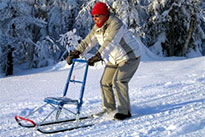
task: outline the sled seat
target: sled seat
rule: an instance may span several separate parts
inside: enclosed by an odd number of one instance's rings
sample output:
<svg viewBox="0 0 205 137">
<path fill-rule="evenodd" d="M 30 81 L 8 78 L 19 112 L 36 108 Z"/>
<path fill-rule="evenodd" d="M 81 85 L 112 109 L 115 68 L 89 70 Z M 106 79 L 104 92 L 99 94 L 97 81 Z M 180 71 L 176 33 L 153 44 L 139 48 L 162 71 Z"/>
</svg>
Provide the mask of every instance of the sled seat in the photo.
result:
<svg viewBox="0 0 205 137">
<path fill-rule="evenodd" d="M 78 100 L 74 100 L 66 97 L 48 97 L 44 99 L 44 103 L 45 102 L 49 104 L 59 105 L 63 106 L 65 104 L 72 104 L 77 105 L 78 104 Z"/>
<path fill-rule="evenodd" d="M 75 114 L 80 114 L 80 110 L 83 103 L 83 98 L 85 86 L 86 80 L 88 69 L 88 62 L 87 60 L 77 59 L 73 59 L 72 61 L 72 65 L 70 69 L 70 71 L 68 75 L 67 82 L 66 82 L 64 90 L 63 95 L 62 97 L 48 97 L 44 99 L 44 102 L 53 106 L 55 111 L 56 108 L 57 113 L 56 117 L 57 120 L 59 115 L 61 111 L 61 110 L 65 104 L 77 105 L 76 106 L 76 113 L 74 111 L 74 115 Z M 81 88 L 79 92 L 79 97 L 77 97 L 74 99 L 73 99 L 66 97 L 69 85 L 70 82 L 77 83 L 81 85 Z M 71 79 L 71 78 L 74 68 L 76 62 L 80 63 L 84 63 L 85 64 L 84 67 L 85 68 L 83 77 L 79 80 Z M 70 111 L 68 112 L 71 112 L 72 111 L 68 108 L 65 109 Z M 80 75 L 82 75 L 81 73 Z"/>
</svg>

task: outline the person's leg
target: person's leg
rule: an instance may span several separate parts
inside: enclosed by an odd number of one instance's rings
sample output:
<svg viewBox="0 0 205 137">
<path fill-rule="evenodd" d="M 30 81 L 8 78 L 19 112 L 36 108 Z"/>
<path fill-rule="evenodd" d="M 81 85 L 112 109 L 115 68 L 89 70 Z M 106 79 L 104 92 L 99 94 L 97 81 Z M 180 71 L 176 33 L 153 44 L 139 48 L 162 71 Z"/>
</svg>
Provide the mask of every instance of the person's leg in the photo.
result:
<svg viewBox="0 0 205 137">
<path fill-rule="evenodd" d="M 133 76 L 137 69 L 139 65 L 140 59 L 139 57 L 138 59 L 120 63 L 115 73 L 112 83 L 113 83 L 113 87 L 116 97 L 118 105 L 118 113 L 126 115 L 130 115 L 131 116 L 130 112 L 131 112 L 130 102 L 128 90 L 128 83 Z"/>
<path fill-rule="evenodd" d="M 102 102 L 103 111 L 104 110 L 112 111 L 116 109 L 116 105 L 114 96 L 112 86 L 112 80 L 114 75 L 117 68 L 117 66 L 115 65 L 110 64 L 112 63 L 107 63 L 103 74 L 100 82 L 101 86 Z"/>
</svg>

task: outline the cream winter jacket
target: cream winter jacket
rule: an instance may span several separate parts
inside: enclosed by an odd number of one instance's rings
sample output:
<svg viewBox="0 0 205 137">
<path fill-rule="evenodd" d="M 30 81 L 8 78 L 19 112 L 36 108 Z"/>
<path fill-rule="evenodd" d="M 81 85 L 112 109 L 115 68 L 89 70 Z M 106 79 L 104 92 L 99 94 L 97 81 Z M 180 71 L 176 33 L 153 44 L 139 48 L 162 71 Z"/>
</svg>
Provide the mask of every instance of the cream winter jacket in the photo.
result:
<svg viewBox="0 0 205 137">
<path fill-rule="evenodd" d="M 101 55 L 102 59 L 113 64 L 118 64 L 123 61 L 129 60 L 130 59 L 134 59 L 140 56 L 140 49 L 138 43 L 132 34 L 122 22 L 118 18 L 111 14 L 109 18 L 101 28 L 99 28 L 95 25 L 92 29 L 90 33 L 87 35 L 85 39 L 81 41 L 81 43 L 77 46 L 76 50 L 80 51 L 81 53 L 85 52 L 84 53 L 88 51 L 98 43 L 100 44 L 100 47 L 98 51 Z"/>
</svg>

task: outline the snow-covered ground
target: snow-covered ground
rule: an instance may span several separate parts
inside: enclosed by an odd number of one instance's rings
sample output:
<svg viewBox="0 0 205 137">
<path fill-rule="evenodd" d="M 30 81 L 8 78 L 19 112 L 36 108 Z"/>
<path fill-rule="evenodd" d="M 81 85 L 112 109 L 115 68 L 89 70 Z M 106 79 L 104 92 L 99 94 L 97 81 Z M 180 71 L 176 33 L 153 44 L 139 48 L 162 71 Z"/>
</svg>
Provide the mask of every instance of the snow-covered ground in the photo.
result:
<svg viewBox="0 0 205 137">
<path fill-rule="evenodd" d="M 115 137 L 119 136 L 140 137 L 153 137 L 158 136 L 163 137 L 172 136 L 176 137 L 180 136 L 193 137 L 201 137 L 205 135 L 205 57 L 199 57 L 187 59 L 183 58 L 158 58 L 146 56 L 143 56 L 140 66 L 129 85 L 130 89 L 129 90 L 132 108 L 132 118 L 122 121 L 114 121 L 110 120 L 101 122 L 91 127 L 83 128 L 61 133 L 53 134 L 47 136 L 55 136 L 60 137 L 65 136 L 92 136 L 97 137 L 104 136 Z M 0 78 L 0 137 L 12 137 L 17 136 L 21 137 L 40 136 L 44 137 L 45 136 L 34 129 L 26 129 L 21 127 L 15 122 L 14 117 L 15 115 L 19 115 L 23 116 L 31 112 L 35 108 L 44 104 L 43 99 L 49 96 L 61 96 L 63 91 L 69 69 L 69 68 L 64 61 L 54 66 L 17 73 L 15 76 Z M 99 63 L 97 67 L 90 67 L 89 69 L 85 91 L 84 102 L 82 109 L 82 114 L 86 115 L 87 114 L 95 113 L 101 110 L 101 100 L 99 82 L 103 69 L 103 68 Z M 75 73 L 76 77 L 81 75 L 83 70 L 82 66 L 78 65 Z M 47 109 L 37 112 L 39 117 L 48 111 Z M 78 91 L 74 88 L 73 88 L 67 94 Z"/>
</svg>

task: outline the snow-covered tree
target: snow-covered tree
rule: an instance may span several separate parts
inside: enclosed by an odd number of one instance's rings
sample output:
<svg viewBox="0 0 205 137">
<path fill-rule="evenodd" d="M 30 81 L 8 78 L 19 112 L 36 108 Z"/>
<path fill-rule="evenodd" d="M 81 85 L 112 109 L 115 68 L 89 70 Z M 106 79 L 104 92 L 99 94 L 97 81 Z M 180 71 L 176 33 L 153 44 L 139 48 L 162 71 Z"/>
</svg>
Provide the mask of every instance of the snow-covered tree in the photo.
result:
<svg viewBox="0 0 205 137">
<path fill-rule="evenodd" d="M 79 10 L 79 6 L 76 0 L 68 0 L 64 1 L 60 0 L 53 0 L 53 2 L 50 6 L 50 9 L 47 8 L 48 12 L 48 33 L 49 33 L 48 35 L 53 37 L 56 39 L 58 39 L 60 34 L 64 33 L 70 30 L 72 30 L 73 25 L 75 21 L 75 17 L 77 14 Z"/>
<path fill-rule="evenodd" d="M 205 1 L 201 1 L 200 4 L 200 9 L 199 7 L 200 14 L 199 15 L 201 22 L 200 26 L 202 27 L 203 32 L 205 32 Z M 205 36 L 203 36 L 202 43 L 202 55 L 204 55 L 205 57 Z"/>
<path fill-rule="evenodd" d="M 9 69 L 8 66 L 7 62 L 10 62 L 7 54 L 11 54 L 11 56 L 15 59 L 14 61 L 17 59 L 26 59 L 31 62 L 32 53 L 33 49 L 33 45 L 32 28 L 35 26 L 41 27 L 45 27 L 46 23 L 42 20 L 31 16 L 31 14 L 32 8 L 26 2 L 22 2 L 3 0 L 5 1 L 1 1 L 0 5 L 0 21 L 1 19 L 0 26 L 1 31 L 0 36 L 0 46 L 3 52 L 0 58 L 1 58 L 1 64 L 3 72 L 5 72 Z M 17 53 L 22 56 L 16 56 L 15 53 Z M 25 54 L 19 54 L 20 50 L 21 51 Z M 21 47 L 27 47 L 25 48 L 21 49 L 23 48 Z"/>
<path fill-rule="evenodd" d="M 40 67 L 48 65 L 52 63 L 56 63 L 59 59 L 59 56 L 65 52 L 60 50 L 63 50 L 57 46 L 60 46 L 57 41 L 60 37 L 60 34 L 66 33 L 67 31 L 72 30 L 73 25 L 78 12 L 78 3 L 82 4 L 81 0 L 78 1 L 70 0 L 63 1 L 61 0 L 24 0 L 15 1 L 11 0 L 4 0 L 0 2 L 0 15 L 1 19 L 0 26 L 0 60 L 1 58 L 0 66 L 2 71 L 6 72 L 8 65 L 7 66 L 8 54 L 12 51 L 12 56 L 14 59 L 14 65 L 27 64 L 27 68 L 36 67 Z M 11 51 L 10 48 L 15 49 Z"/>
<path fill-rule="evenodd" d="M 20 65 L 26 64 L 27 68 L 36 67 L 40 67 L 52 64 L 64 59 L 68 52 L 74 48 L 78 44 L 82 37 L 83 38 L 89 33 L 94 23 L 90 13 L 94 4 L 98 1 L 106 2 L 111 12 L 120 18 L 128 27 L 133 33 L 139 36 L 145 45 L 146 45 L 155 53 L 162 56 L 189 56 L 189 53 L 194 51 L 205 55 L 205 2 L 202 0 L 20 0 L 16 1 L 12 0 L 0 0 L 0 70 L 6 73 L 10 64 L 14 64 L 14 68 Z"/>
<path fill-rule="evenodd" d="M 133 33 L 139 35 L 144 36 L 140 33 L 143 33 L 143 30 L 142 30 L 147 18 L 148 18 L 147 12 L 145 7 L 149 4 L 149 1 L 135 0 L 109 0 L 106 2 L 110 5 L 110 9 L 112 13 L 113 13 L 121 19 L 128 27 Z"/>
<path fill-rule="evenodd" d="M 31 63 L 30 65 L 35 68 L 44 67 L 46 66 L 55 64 L 56 62 L 55 58 L 56 58 L 58 51 L 59 50 L 58 45 L 56 45 L 54 41 L 48 37 L 47 36 L 44 40 L 38 41 L 37 42 L 34 49 L 32 62 L 29 63 Z"/>
<path fill-rule="evenodd" d="M 60 57 L 60 60 L 64 60 L 66 56 L 66 55 L 70 53 L 70 51 L 73 51 L 77 46 L 80 42 L 82 38 L 76 34 L 76 29 L 74 29 L 70 31 L 65 33 L 65 34 L 60 35 L 60 39 L 58 41 L 63 48 L 67 50 L 64 50 L 64 51 Z"/>
<path fill-rule="evenodd" d="M 73 27 L 78 31 L 76 32 L 79 36 L 84 37 L 88 34 L 94 24 L 92 18 L 91 14 L 90 13 L 94 4 L 96 1 L 97 0 L 92 0 L 88 2 L 84 2 L 83 6 L 82 4 L 82 9 L 81 9 L 76 17 L 76 19 Z"/>
<path fill-rule="evenodd" d="M 193 0 L 154 0 L 148 8 L 150 17 L 147 24 L 146 39 L 146 45 L 150 47 L 156 54 L 168 56 L 184 56 L 193 50 L 196 52 L 200 53 L 202 49 L 202 39 L 204 39 L 204 33 L 202 29 L 200 24 L 205 22 L 201 22 L 199 14 L 199 1 Z"/>
</svg>

